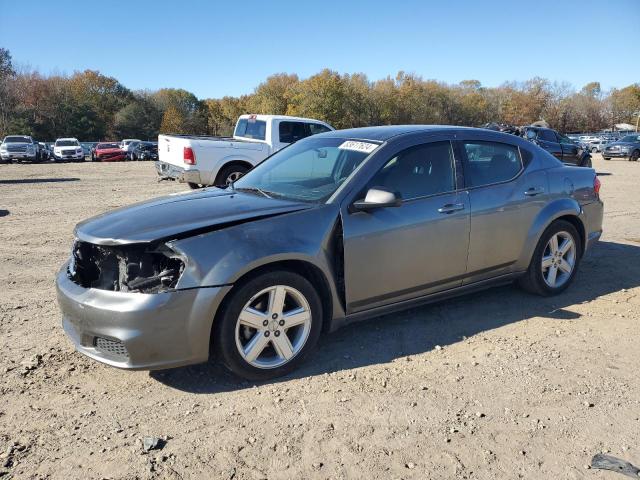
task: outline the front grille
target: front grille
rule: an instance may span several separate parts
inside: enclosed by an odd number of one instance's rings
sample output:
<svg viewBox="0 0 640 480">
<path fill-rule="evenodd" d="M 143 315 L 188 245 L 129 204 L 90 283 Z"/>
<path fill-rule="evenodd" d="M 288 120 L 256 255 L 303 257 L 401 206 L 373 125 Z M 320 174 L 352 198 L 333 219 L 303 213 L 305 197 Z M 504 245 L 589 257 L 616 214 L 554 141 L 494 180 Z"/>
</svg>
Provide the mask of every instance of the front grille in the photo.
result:
<svg viewBox="0 0 640 480">
<path fill-rule="evenodd" d="M 62 150 L 62 154 L 65 155 L 71 155 L 75 154 L 75 150 Z"/>
<path fill-rule="evenodd" d="M 27 146 L 25 145 L 10 145 L 10 143 L 7 147 L 7 150 L 10 152 L 26 152 L 27 148 Z"/>
<path fill-rule="evenodd" d="M 106 355 L 113 357 L 114 359 L 118 359 L 127 360 L 129 356 L 128 352 L 125 346 L 122 342 L 101 337 L 96 337 L 94 343 L 97 350 Z"/>
<path fill-rule="evenodd" d="M 122 155 L 121 153 L 115 152 L 111 152 L 109 153 L 101 153 L 97 156 L 102 159 L 110 158 Z"/>
</svg>

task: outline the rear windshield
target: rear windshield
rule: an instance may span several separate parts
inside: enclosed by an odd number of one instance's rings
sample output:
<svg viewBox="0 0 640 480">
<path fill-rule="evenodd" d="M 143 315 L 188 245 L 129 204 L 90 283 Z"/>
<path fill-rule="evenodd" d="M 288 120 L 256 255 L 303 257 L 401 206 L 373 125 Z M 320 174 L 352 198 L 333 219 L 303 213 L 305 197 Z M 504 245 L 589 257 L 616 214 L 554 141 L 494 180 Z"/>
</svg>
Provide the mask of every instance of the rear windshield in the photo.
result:
<svg viewBox="0 0 640 480">
<path fill-rule="evenodd" d="M 29 137 L 21 136 L 9 136 L 5 138 L 4 143 L 31 143 L 31 139 Z"/>
<path fill-rule="evenodd" d="M 96 146 L 96 149 L 112 149 L 119 148 L 119 145 L 116 143 L 101 143 Z"/>
<path fill-rule="evenodd" d="M 243 118 L 238 121 L 234 135 L 234 136 L 254 139 L 265 140 L 266 136 L 266 121 L 257 120 L 252 118 L 247 119 Z"/>
<path fill-rule="evenodd" d="M 58 142 L 57 140 L 55 146 L 61 147 L 78 146 L 79 146 L 79 144 L 77 140 L 59 140 Z"/>
</svg>

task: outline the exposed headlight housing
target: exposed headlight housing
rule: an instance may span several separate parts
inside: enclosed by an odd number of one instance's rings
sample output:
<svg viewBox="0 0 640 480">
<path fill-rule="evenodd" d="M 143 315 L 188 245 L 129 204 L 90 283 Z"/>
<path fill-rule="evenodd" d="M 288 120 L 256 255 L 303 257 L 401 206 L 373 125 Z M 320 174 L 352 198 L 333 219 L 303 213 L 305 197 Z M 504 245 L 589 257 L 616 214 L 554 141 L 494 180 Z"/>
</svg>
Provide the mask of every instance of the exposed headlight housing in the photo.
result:
<svg viewBox="0 0 640 480">
<path fill-rule="evenodd" d="M 102 246 L 80 241 L 75 241 L 72 251 L 72 258 L 69 264 L 68 274 L 72 281 L 86 288 L 92 288 L 115 291 L 145 293 L 161 293 L 174 289 L 185 267 L 184 259 L 165 244 L 140 244 L 116 246 Z"/>
</svg>

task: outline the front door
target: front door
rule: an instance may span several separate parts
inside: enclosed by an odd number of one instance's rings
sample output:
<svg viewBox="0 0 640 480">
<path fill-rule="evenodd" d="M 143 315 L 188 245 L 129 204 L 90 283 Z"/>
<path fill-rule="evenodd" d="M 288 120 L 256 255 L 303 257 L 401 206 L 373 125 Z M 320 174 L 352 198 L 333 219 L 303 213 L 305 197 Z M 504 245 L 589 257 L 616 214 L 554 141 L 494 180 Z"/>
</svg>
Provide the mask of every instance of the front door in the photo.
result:
<svg viewBox="0 0 640 480">
<path fill-rule="evenodd" d="M 451 143 L 447 140 L 416 145 L 393 155 L 371 179 L 366 188 L 381 187 L 400 194 L 403 200 L 401 206 L 381 208 L 366 212 L 354 212 L 343 214 L 345 273 L 345 289 L 348 314 L 421 296 L 461 285 L 466 270 L 469 236 L 469 203 L 467 191 L 458 191 L 456 181 L 456 164 Z"/>
</svg>

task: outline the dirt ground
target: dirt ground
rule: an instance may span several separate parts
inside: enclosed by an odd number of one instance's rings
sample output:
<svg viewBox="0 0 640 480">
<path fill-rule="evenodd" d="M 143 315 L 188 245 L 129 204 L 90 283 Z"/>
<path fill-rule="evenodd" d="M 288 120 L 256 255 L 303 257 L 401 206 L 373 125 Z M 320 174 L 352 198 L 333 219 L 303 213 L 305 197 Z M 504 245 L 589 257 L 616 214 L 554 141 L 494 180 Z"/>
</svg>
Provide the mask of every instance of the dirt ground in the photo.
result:
<svg viewBox="0 0 640 480">
<path fill-rule="evenodd" d="M 350 326 L 322 339 L 317 352 L 298 373 L 278 381 L 256 385 L 238 380 L 216 365 L 202 365 L 162 372 L 125 372 L 102 365 L 75 353 L 62 329 L 52 280 L 71 249 L 73 225 L 84 218 L 136 201 L 184 189 L 180 184 L 157 183 L 152 163 L 0 165 L 0 478 L 119 478 L 328 479 L 354 478 L 387 479 L 493 478 L 570 479 L 624 478 L 619 474 L 586 468 L 594 454 L 604 451 L 640 466 L 640 163 L 605 161 L 596 155 L 606 209 L 603 240 L 584 260 L 575 283 L 564 295 L 541 299 L 507 286 Z M 142 438 L 160 436 L 162 449 L 143 452 Z"/>
</svg>

